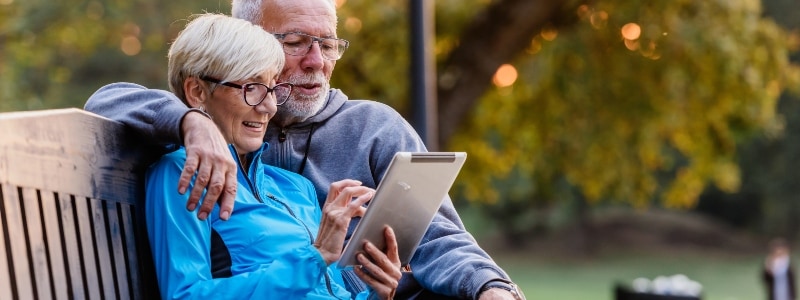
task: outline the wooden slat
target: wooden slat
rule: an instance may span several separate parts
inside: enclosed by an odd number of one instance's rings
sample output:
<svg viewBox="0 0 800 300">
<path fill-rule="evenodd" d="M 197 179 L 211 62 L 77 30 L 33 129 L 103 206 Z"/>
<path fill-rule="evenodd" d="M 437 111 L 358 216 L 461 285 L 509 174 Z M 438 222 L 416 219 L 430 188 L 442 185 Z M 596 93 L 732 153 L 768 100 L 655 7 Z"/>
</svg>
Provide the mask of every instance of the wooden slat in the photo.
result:
<svg viewBox="0 0 800 300">
<path fill-rule="evenodd" d="M 67 270 L 64 264 L 64 256 L 65 250 L 62 244 L 62 230 L 67 230 L 62 228 L 59 224 L 60 219 L 57 212 L 60 208 L 53 192 L 41 191 L 40 196 L 42 205 L 43 219 L 45 223 L 46 240 L 47 240 L 51 268 L 50 269 L 53 275 L 53 283 L 55 294 L 55 299 L 69 299 L 69 286 Z"/>
<path fill-rule="evenodd" d="M 135 288 L 143 285 L 140 279 L 139 261 L 139 251 L 142 251 L 141 246 L 136 244 L 136 232 L 137 228 L 134 225 L 134 217 L 135 207 L 121 203 L 118 204 L 121 217 L 120 223 L 124 230 L 124 237 L 125 249 L 127 249 L 127 279 L 130 283 L 129 291 L 131 299 L 143 299 L 142 290 Z"/>
<path fill-rule="evenodd" d="M 28 259 L 27 242 L 25 236 L 25 228 L 23 224 L 22 214 L 17 187 L 3 184 L 3 189 L 5 194 L 4 199 L 5 201 L 4 206 L 6 214 L 8 229 L 7 233 L 11 242 L 10 252 L 13 259 L 13 264 L 14 280 L 16 286 L 17 296 L 20 299 L 34 299 L 33 291 L 35 291 L 32 280 L 32 276 Z"/>
<path fill-rule="evenodd" d="M 94 230 L 95 246 L 98 264 L 98 271 L 99 277 L 102 282 L 102 293 L 106 299 L 116 299 L 114 278 L 115 274 L 113 268 L 111 256 L 113 252 L 109 242 L 106 224 L 106 214 L 102 201 L 94 199 L 89 199 L 89 203 L 93 218 Z"/>
<path fill-rule="evenodd" d="M 75 219 L 76 214 L 74 200 L 70 195 L 64 194 L 58 194 L 58 198 L 61 220 L 61 225 L 63 237 L 63 244 L 66 254 L 66 266 L 68 272 L 64 275 L 68 275 L 70 280 L 68 288 L 71 290 L 70 299 L 87 299 L 88 297 L 84 288 L 84 271 L 80 244 L 78 223 Z"/>
<path fill-rule="evenodd" d="M 9 266 L 9 258 L 7 255 L 6 245 L 7 231 L 3 229 L 5 218 L 3 217 L 5 209 L 4 210 L 5 202 L 5 186 L 0 185 L 0 299 L 11 299 L 13 298 L 11 282 L 11 276 Z"/>
<path fill-rule="evenodd" d="M 74 202 L 77 218 L 79 230 L 78 235 L 80 242 L 83 259 L 82 261 L 84 270 L 85 282 L 89 289 L 86 291 L 88 299 L 101 299 L 102 291 L 101 287 L 102 283 L 98 276 L 102 274 L 99 270 L 94 240 L 95 232 L 93 225 L 93 209 L 88 204 L 88 198 L 77 198 Z"/>
<path fill-rule="evenodd" d="M 135 203 L 142 195 L 137 168 L 143 152 L 128 139 L 124 128 L 121 124 L 75 108 L 0 114 L 0 183 L 8 183 L 14 185 L 120 202 Z"/>
<path fill-rule="evenodd" d="M 108 202 L 105 205 L 106 216 L 108 225 L 107 230 L 108 241 L 110 246 L 110 250 L 115 281 L 115 288 L 117 299 L 128 299 L 130 296 L 128 284 L 128 280 L 125 253 L 129 249 L 125 249 L 123 243 L 124 235 L 126 234 L 125 229 L 121 226 L 119 216 L 120 212 L 116 203 Z"/>
<path fill-rule="evenodd" d="M 52 298 L 52 293 L 50 280 L 49 259 L 44 237 L 42 225 L 42 217 L 40 213 L 39 197 L 36 190 L 31 188 L 21 188 L 21 194 L 23 201 L 25 215 L 28 235 L 29 249 L 34 277 L 36 290 L 35 291 L 38 295 L 39 299 L 48 299 Z"/>
</svg>

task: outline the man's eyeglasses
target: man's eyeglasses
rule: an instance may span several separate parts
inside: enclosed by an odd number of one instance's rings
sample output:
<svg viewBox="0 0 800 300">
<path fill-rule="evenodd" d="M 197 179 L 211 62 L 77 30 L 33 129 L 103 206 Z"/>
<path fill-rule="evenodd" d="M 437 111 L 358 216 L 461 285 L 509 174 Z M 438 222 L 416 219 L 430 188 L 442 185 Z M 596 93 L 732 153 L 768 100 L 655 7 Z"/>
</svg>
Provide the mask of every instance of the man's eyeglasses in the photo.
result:
<svg viewBox="0 0 800 300">
<path fill-rule="evenodd" d="M 323 38 L 297 32 L 292 32 L 288 33 L 277 33 L 273 35 L 282 43 L 284 51 L 286 54 L 294 56 L 305 56 L 311 48 L 314 42 L 318 42 L 323 58 L 330 60 L 336 60 L 340 59 L 350 43 L 346 40 L 333 38 Z"/>
<path fill-rule="evenodd" d="M 266 98 L 269 93 L 274 93 L 276 100 L 278 106 L 284 104 L 288 99 L 294 86 L 289 83 L 280 83 L 270 88 L 266 84 L 254 82 L 241 85 L 229 82 L 222 81 L 218 79 L 206 76 L 201 76 L 200 79 L 210 82 L 242 90 L 244 100 L 248 105 L 253 106 L 259 105 Z"/>
</svg>

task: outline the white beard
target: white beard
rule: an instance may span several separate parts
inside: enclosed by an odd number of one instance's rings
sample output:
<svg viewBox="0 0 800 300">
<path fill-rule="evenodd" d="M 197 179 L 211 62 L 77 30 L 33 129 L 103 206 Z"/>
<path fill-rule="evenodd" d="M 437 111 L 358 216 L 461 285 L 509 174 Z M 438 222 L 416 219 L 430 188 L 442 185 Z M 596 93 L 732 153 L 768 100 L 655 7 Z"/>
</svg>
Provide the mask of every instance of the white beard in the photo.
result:
<svg viewBox="0 0 800 300">
<path fill-rule="evenodd" d="M 288 78 L 287 82 L 297 85 L 301 85 L 311 83 L 316 83 L 320 84 L 320 89 L 316 94 L 310 95 L 304 95 L 293 92 L 285 103 L 278 107 L 278 110 L 275 116 L 276 121 L 283 126 L 304 121 L 317 114 L 324 106 L 327 100 L 330 84 L 321 72 L 312 74 L 307 74 L 300 76 L 293 76 Z"/>
</svg>

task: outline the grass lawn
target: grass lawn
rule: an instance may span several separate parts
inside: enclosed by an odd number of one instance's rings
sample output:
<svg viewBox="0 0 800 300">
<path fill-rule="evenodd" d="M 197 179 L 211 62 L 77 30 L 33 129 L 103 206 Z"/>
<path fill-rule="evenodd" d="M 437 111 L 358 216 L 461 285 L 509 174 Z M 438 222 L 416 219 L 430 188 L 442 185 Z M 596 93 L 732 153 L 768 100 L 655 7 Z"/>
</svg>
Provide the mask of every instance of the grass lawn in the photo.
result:
<svg viewBox="0 0 800 300">
<path fill-rule="evenodd" d="M 754 256 L 724 257 L 701 253 L 666 255 L 635 254 L 631 255 L 612 255 L 590 259 L 568 260 L 561 258 L 550 260 L 545 255 L 537 254 L 535 258 L 530 255 L 501 253 L 490 253 L 500 266 L 504 268 L 519 285 L 529 299 L 547 299 L 602 300 L 613 299 L 613 287 L 616 282 L 628 284 L 637 277 L 652 279 L 660 275 L 670 276 L 676 274 L 683 274 L 703 285 L 703 300 L 752 300 L 765 298 L 760 280 L 759 266 L 762 258 Z"/>
<path fill-rule="evenodd" d="M 459 210 L 468 230 L 479 239 L 481 245 L 509 274 L 525 293 L 528 299 L 563 300 L 613 300 L 615 283 L 621 283 L 629 286 L 633 278 L 644 277 L 652 280 L 657 276 L 685 275 L 703 286 L 702 300 L 757 300 L 766 298 L 761 280 L 762 253 L 730 254 L 731 250 L 721 245 L 715 250 L 692 250 L 670 243 L 659 246 L 647 243 L 617 243 L 597 254 L 590 257 L 570 257 L 564 247 L 548 244 L 546 238 L 538 236 L 528 251 L 509 252 L 491 237 L 497 229 L 491 222 L 479 217 L 474 210 L 463 208 Z M 554 240 L 563 240 L 565 236 L 556 236 Z M 793 257 L 800 258 L 800 253 L 794 253 Z M 800 267 L 795 261 L 795 268 Z"/>
</svg>

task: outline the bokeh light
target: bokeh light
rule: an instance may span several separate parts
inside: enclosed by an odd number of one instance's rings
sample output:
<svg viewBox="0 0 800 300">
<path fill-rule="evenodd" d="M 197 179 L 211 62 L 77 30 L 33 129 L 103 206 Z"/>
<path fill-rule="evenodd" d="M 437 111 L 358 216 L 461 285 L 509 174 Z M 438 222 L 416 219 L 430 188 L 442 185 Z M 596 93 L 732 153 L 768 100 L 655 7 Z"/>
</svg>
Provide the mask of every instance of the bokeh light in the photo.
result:
<svg viewBox="0 0 800 300">
<path fill-rule="evenodd" d="M 542 46 L 542 43 L 537 38 L 533 38 L 531 41 L 530 45 L 527 49 L 526 47 L 526 52 L 532 55 L 537 53 L 541 50 Z"/>
<path fill-rule="evenodd" d="M 607 23 L 608 17 L 608 13 L 604 11 L 600 11 L 594 12 L 590 17 L 590 22 L 594 28 L 599 29 L 601 29 L 605 27 Z"/>
<path fill-rule="evenodd" d="M 622 27 L 621 32 L 622 36 L 627 40 L 636 40 L 640 37 L 641 33 L 641 28 L 638 24 L 634 23 L 627 23 Z"/>
<path fill-rule="evenodd" d="M 498 87 L 506 87 L 512 85 L 517 79 L 518 73 L 515 67 L 509 64 L 502 64 L 497 70 L 493 78 L 493 83 Z"/>
<path fill-rule="evenodd" d="M 120 47 L 123 53 L 129 56 L 134 56 L 140 53 L 141 49 L 141 42 L 137 37 L 133 36 L 128 36 L 122 39 Z"/>
<path fill-rule="evenodd" d="M 360 19 L 353 17 L 348 17 L 345 21 L 344 25 L 346 30 L 350 33 L 357 33 L 361 30 L 362 26 L 362 22 Z"/>
<path fill-rule="evenodd" d="M 542 29 L 541 34 L 542 38 L 548 41 L 552 41 L 558 36 L 558 32 L 556 28 L 551 26 L 546 26 L 546 27 Z"/>
</svg>

